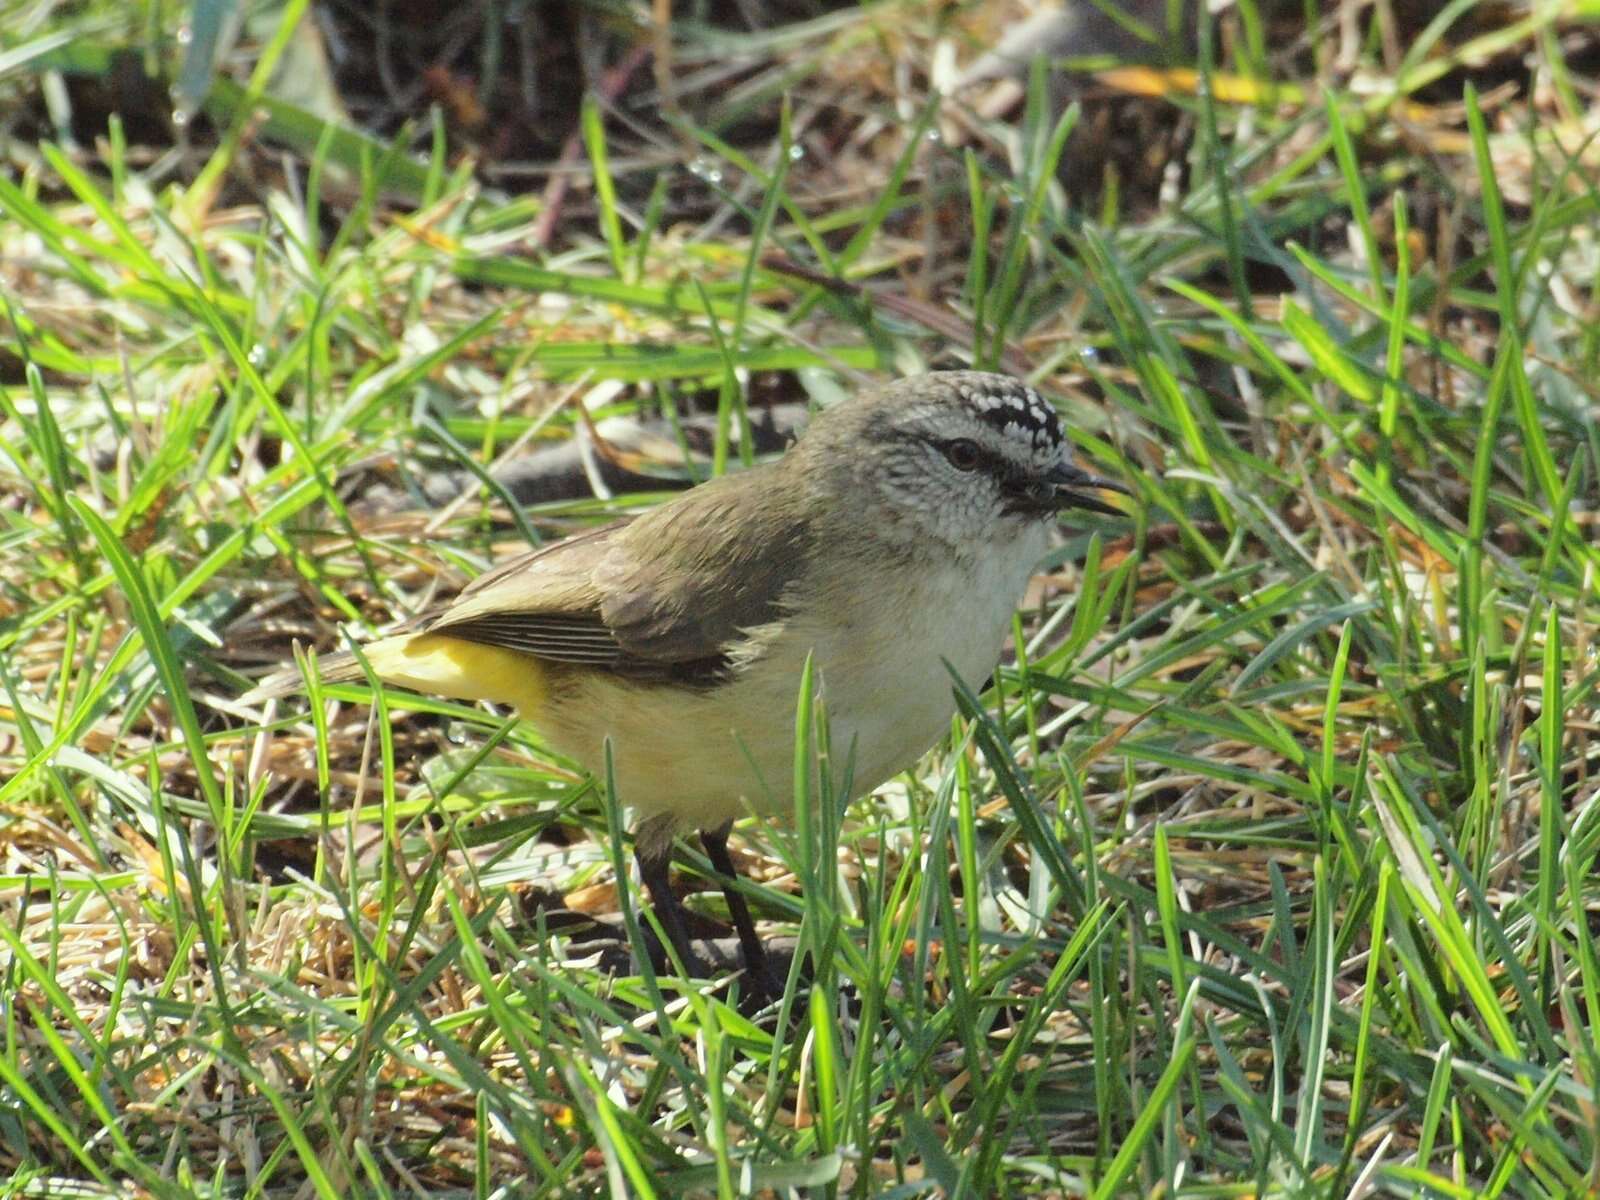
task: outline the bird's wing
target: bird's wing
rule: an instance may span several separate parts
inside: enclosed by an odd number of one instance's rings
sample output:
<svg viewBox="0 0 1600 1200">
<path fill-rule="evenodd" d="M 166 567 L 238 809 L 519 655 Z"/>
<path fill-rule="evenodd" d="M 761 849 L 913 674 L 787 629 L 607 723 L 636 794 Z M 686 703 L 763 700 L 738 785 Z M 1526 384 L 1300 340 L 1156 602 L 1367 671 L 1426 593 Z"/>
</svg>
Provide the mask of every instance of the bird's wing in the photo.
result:
<svg viewBox="0 0 1600 1200">
<path fill-rule="evenodd" d="M 524 652 L 548 660 L 595 666 L 644 677 L 716 678 L 726 669 L 730 650 L 744 632 L 780 617 L 784 592 L 796 575 L 805 551 L 802 523 L 797 520 L 752 525 L 746 504 L 759 491 L 730 478 L 702 485 L 631 523 L 609 526 L 540 549 L 509 562 L 479 578 L 447 606 L 419 623 L 419 630 Z"/>
</svg>

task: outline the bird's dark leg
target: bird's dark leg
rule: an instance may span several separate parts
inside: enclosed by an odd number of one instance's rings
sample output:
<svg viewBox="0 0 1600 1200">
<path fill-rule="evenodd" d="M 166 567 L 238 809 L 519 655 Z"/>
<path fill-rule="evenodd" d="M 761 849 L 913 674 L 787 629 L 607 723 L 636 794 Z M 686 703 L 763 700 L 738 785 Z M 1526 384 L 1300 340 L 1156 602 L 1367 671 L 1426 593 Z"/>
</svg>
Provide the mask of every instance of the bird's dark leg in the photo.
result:
<svg viewBox="0 0 1600 1200">
<path fill-rule="evenodd" d="M 728 841 L 731 825 L 730 821 L 715 829 L 701 830 L 700 838 L 711 864 L 719 874 L 726 902 L 738 936 L 745 964 L 751 979 L 760 987 L 775 996 L 783 995 L 783 982 L 776 977 L 745 900 L 737 889 L 737 875 L 728 850 Z"/>
<path fill-rule="evenodd" d="M 642 879 L 650 894 L 656 918 L 678 955 L 685 971 L 692 974 L 700 969 L 700 960 L 694 952 L 682 904 L 670 886 L 669 870 L 672 842 L 669 836 L 661 842 L 660 846 L 650 845 L 648 849 L 636 849 L 636 856 Z"/>
</svg>

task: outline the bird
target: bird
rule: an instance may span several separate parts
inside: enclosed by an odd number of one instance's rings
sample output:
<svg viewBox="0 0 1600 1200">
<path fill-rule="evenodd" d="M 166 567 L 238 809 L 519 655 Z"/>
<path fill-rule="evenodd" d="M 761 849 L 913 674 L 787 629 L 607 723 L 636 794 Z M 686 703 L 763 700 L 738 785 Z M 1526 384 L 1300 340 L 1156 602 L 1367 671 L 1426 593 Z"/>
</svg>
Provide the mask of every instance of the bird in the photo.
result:
<svg viewBox="0 0 1600 1200">
<path fill-rule="evenodd" d="M 961 369 L 913 376 L 857 393 L 820 412 L 782 457 L 695 486 L 643 514 L 540 546 L 488 571 L 443 605 L 361 648 L 379 680 L 419 692 L 512 706 L 558 752 L 604 778 L 609 744 L 616 799 L 634 812 L 634 855 L 661 927 L 687 970 L 698 960 L 667 871 L 676 833 L 696 830 L 722 885 L 747 969 L 766 972 L 765 954 L 727 849 L 731 825 L 748 811 L 782 817 L 794 808 L 794 731 L 798 688 L 808 660 L 855 793 L 864 794 L 915 763 L 947 731 L 956 706 L 951 673 L 977 691 L 996 667 L 1017 606 L 1060 513 L 1073 509 L 1125 516 L 1096 493 L 1132 489 L 1075 465 L 1068 433 L 1054 407 L 1034 387 L 1006 375 Z M 320 678 L 331 683 L 366 678 L 354 653 L 321 657 Z M 269 677 L 243 699 L 257 702 L 294 691 L 304 682 L 292 669 Z"/>
</svg>

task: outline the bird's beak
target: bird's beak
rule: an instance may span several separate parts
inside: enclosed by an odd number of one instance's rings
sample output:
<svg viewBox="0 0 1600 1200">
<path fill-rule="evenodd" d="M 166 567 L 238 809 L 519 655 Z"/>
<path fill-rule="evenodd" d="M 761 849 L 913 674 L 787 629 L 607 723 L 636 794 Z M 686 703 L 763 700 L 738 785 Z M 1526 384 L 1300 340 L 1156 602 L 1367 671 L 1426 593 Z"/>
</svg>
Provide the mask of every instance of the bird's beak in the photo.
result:
<svg viewBox="0 0 1600 1200">
<path fill-rule="evenodd" d="M 1044 477 L 1052 489 L 1050 504 L 1057 511 L 1075 508 L 1116 516 L 1127 516 L 1126 512 L 1105 502 L 1091 493 L 1096 490 L 1106 489 L 1133 496 L 1133 490 L 1122 483 L 1092 474 L 1068 462 L 1061 462 Z"/>
</svg>

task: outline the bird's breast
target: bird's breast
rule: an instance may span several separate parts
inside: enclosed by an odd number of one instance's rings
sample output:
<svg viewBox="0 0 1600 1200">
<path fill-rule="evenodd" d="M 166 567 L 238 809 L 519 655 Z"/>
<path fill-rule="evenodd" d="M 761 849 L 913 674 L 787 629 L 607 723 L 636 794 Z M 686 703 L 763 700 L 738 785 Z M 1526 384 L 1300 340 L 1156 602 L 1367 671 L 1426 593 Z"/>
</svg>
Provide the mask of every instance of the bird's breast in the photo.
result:
<svg viewBox="0 0 1600 1200">
<path fill-rule="evenodd" d="M 980 691 L 996 665 L 1036 552 L 1030 547 L 1022 553 L 991 552 L 971 562 L 941 561 L 900 571 L 894 581 L 872 593 L 842 597 L 809 631 L 797 630 L 796 646 L 811 642 L 826 704 L 835 752 L 841 756 L 855 747 L 855 790 L 869 789 L 909 766 L 945 733 L 955 709 L 953 671 L 972 690 Z"/>
<path fill-rule="evenodd" d="M 611 737 L 619 796 L 645 816 L 671 813 L 683 827 L 711 828 L 752 808 L 785 815 L 792 808 L 796 709 L 804 666 L 809 656 L 829 720 L 836 778 L 852 755 L 851 792 L 858 795 L 911 765 L 945 733 L 955 708 L 951 670 L 978 691 L 994 668 L 1032 564 L 1045 549 L 1042 528 L 1035 544 L 998 546 L 963 561 L 939 560 L 866 569 L 849 565 L 805 593 L 792 596 L 781 619 L 752 630 L 731 656 L 733 669 L 727 680 L 705 689 L 629 681 L 601 672 L 576 672 L 542 712 L 529 714 L 558 748 L 597 770 L 604 766 L 603 741 Z"/>
</svg>

